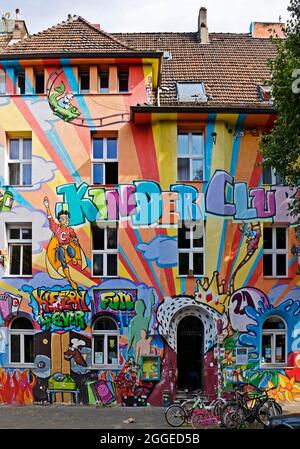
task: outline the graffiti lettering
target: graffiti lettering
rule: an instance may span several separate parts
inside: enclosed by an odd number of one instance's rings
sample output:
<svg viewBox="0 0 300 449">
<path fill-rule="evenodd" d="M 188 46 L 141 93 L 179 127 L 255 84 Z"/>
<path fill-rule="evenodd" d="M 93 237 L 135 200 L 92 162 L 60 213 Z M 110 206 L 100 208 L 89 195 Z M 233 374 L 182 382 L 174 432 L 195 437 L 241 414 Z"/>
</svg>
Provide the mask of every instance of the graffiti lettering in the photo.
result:
<svg viewBox="0 0 300 449">
<path fill-rule="evenodd" d="M 48 291 L 41 289 L 37 289 L 32 291 L 32 295 L 37 302 L 39 309 L 39 313 L 46 313 L 65 310 L 81 310 L 87 313 L 89 310 L 87 306 L 85 297 L 87 292 L 82 290 L 80 291 L 65 290 L 59 291 Z"/>
<path fill-rule="evenodd" d="M 130 311 L 134 310 L 135 302 L 137 298 L 137 291 L 133 289 L 127 290 L 106 290 L 94 289 L 94 305 L 97 312 L 109 309 L 113 311 Z"/>
<path fill-rule="evenodd" d="M 86 328 L 85 315 L 84 311 L 63 311 L 61 312 L 55 312 L 52 314 L 42 314 L 38 315 L 37 319 L 41 329 L 47 331 L 51 330 L 54 325 L 55 328 L 67 330 L 68 329 L 73 328 L 77 330 L 83 330 Z"/>
</svg>

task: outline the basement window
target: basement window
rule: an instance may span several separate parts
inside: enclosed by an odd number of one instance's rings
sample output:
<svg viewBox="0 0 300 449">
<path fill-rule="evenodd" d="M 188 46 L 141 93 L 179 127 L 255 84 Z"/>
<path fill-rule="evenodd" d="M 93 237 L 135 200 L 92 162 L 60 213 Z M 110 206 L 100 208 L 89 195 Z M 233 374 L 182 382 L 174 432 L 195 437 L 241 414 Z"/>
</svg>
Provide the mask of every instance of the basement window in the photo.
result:
<svg viewBox="0 0 300 449">
<path fill-rule="evenodd" d="M 196 103 L 203 102 L 207 102 L 207 96 L 205 92 L 204 83 L 200 82 L 178 82 L 176 83 L 177 95 L 177 100 L 180 102 L 191 102 Z"/>
</svg>

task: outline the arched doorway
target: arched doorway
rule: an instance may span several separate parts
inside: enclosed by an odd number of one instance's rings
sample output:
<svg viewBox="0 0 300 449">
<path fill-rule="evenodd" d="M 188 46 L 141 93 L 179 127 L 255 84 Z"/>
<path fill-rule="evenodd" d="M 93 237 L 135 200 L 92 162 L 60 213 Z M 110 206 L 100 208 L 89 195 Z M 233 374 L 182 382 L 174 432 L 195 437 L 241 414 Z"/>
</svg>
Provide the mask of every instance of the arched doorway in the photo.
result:
<svg viewBox="0 0 300 449">
<path fill-rule="evenodd" d="M 201 319 L 192 315 L 183 317 L 179 322 L 177 329 L 177 358 L 178 380 L 178 388 L 181 389 L 196 390 L 202 388 L 202 371 L 204 331 L 204 327 Z"/>
</svg>

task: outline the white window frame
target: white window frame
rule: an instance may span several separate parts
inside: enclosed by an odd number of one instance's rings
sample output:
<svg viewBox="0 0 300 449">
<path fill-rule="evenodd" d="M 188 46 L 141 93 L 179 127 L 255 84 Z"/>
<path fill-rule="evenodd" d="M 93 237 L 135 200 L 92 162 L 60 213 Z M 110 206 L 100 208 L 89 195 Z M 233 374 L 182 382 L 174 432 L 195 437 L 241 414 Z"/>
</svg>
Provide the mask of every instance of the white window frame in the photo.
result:
<svg viewBox="0 0 300 449">
<path fill-rule="evenodd" d="M 106 315 L 103 315 L 103 318 L 113 320 L 117 327 L 117 330 L 94 330 L 94 327 L 97 321 L 102 318 L 101 316 L 96 319 L 93 325 L 92 332 L 92 367 L 100 368 L 115 369 L 119 369 L 119 339 L 120 333 L 118 324 L 115 319 Z M 117 365 L 109 364 L 108 361 L 108 336 L 117 336 L 117 357 L 118 363 Z M 94 363 L 95 357 L 95 336 L 104 336 L 104 349 L 103 358 L 104 364 L 98 364 Z"/>
<path fill-rule="evenodd" d="M 179 130 L 177 134 L 177 172 L 176 176 L 177 178 L 177 182 L 187 181 L 194 182 L 201 182 L 205 181 L 205 151 L 204 134 L 202 130 L 196 131 L 183 131 Z M 178 165 L 179 159 L 189 159 L 189 179 L 178 179 Z M 192 165 L 193 167 L 192 160 L 202 160 L 203 166 L 203 179 L 195 180 L 192 179 Z M 179 155 L 178 148 L 178 135 L 188 135 L 188 154 L 183 156 Z M 202 147 L 202 155 L 194 155 L 192 152 L 192 135 L 201 135 L 203 144 Z"/>
<path fill-rule="evenodd" d="M 287 326 L 285 320 L 282 319 L 282 317 L 276 315 L 272 315 L 267 318 L 264 322 L 268 320 L 269 318 L 274 317 L 275 317 L 281 320 L 284 324 L 285 328 L 283 329 L 263 329 L 262 327 L 262 336 L 263 336 L 270 335 L 271 337 L 271 362 L 267 363 L 268 362 L 261 362 L 261 366 L 265 368 L 268 367 L 282 367 L 280 368 L 287 366 L 287 355 L 288 357 L 287 350 Z M 279 336 L 277 335 L 281 335 L 285 337 L 285 359 L 283 363 L 276 362 L 276 336 Z M 262 354 L 263 348 L 262 337 L 261 338 L 261 355 L 260 359 L 262 360 Z"/>
<path fill-rule="evenodd" d="M 90 92 L 90 85 L 91 81 L 90 78 L 90 74 L 89 70 L 82 70 L 84 71 L 79 71 L 78 75 L 79 81 L 79 93 L 82 94 L 89 94 Z M 85 75 L 88 74 L 89 80 L 89 89 L 82 89 L 82 75 Z"/>
<path fill-rule="evenodd" d="M 179 248 L 179 244 L 178 247 L 178 273 L 179 277 L 187 277 L 190 275 L 188 274 L 180 274 L 179 269 L 179 254 L 186 253 L 190 254 L 189 255 L 189 271 L 193 271 L 194 276 L 199 277 L 204 277 L 205 275 L 205 226 L 204 222 L 198 222 L 188 222 L 182 223 L 187 226 L 191 224 L 193 226 L 202 226 L 203 230 L 203 246 L 201 247 L 194 247 L 193 244 L 194 239 L 190 237 L 190 248 Z M 201 274 L 194 274 L 193 257 L 195 253 L 199 254 L 203 253 L 203 273 Z M 193 236 L 195 231 L 192 229 L 189 234 Z"/>
<path fill-rule="evenodd" d="M 268 229 L 272 228 L 272 247 L 271 249 L 267 249 L 263 248 L 263 255 L 272 255 L 272 275 L 267 275 L 263 273 L 264 278 L 277 278 L 279 279 L 288 277 L 288 231 L 287 227 L 283 226 L 267 226 L 269 227 L 264 227 L 263 231 L 268 228 Z M 276 257 L 277 254 L 284 254 L 286 257 L 286 275 L 276 275 L 276 271 L 277 266 Z M 276 246 L 276 229 L 279 228 L 283 228 L 285 229 L 286 241 L 286 248 L 284 249 L 277 249 Z"/>
<path fill-rule="evenodd" d="M 92 276 L 96 278 L 114 278 L 118 277 L 119 259 L 118 242 L 119 244 L 119 230 L 117 222 L 97 221 L 99 227 L 104 229 L 104 250 L 93 250 L 93 238 L 91 238 L 92 254 Z M 107 238 L 107 228 L 117 228 L 117 248 L 113 249 L 107 248 L 108 239 Z M 107 256 L 113 254 L 117 255 L 117 275 L 108 275 L 107 272 L 108 267 L 107 260 Z M 96 275 L 93 270 L 94 266 L 94 255 L 103 254 L 103 275 Z M 92 232 L 92 223 L 91 225 L 91 234 Z"/>
<path fill-rule="evenodd" d="M 268 183 L 266 184 L 262 178 L 262 184 L 264 185 L 282 185 L 282 183 L 278 182 L 275 169 L 271 166 L 268 166 L 270 167 L 266 167 L 270 170 L 271 170 L 271 182 L 270 184 Z M 264 170 L 263 168 L 263 172 L 264 174 Z"/>
<path fill-rule="evenodd" d="M 6 223 L 7 242 L 8 252 L 8 256 L 7 271 L 6 276 L 16 278 L 31 278 L 33 274 L 27 275 L 29 274 L 10 274 L 10 270 L 11 268 L 10 264 L 11 254 L 11 250 L 12 246 L 21 246 L 20 255 L 20 273 L 22 269 L 23 253 L 23 247 L 30 244 L 32 248 L 32 239 L 23 239 L 21 235 L 22 229 L 31 228 L 31 232 L 32 230 L 32 223 L 24 223 L 20 224 L 16 223 Z M 20 229 L 20 239 L 10 239 L 10 229 Z M 32 266 L 32 259 L 31 261 L 31 268 Z"/>
<path fill-rule="evenodd" d="M 31 148 L 32 146 L 32 138 L 28 137 L 22 138 L 24 137 L 11 137 L 8 142 L 9 146 L 8 151 L 8 165 L 7 184 L 12 186 L 15 187 L 23 187 L 27 188 L 32 186 L 32 174 L 33 176 L 32 167 L 32 153 L 31 155 L 31 159 L 24 159 L 23 156 L 23 150 L 24 140 L 31 140 Z M 20 166 L 20 184 L 10 184 L 10 170 L 9 165 L 11 165 L 12 164 L 19 164 Z M 19 159 L 10 159 L 10 149 L 11 141 L 14 140 L 18 140 L 19 142 Z M 23 184 L 23 165 L 31 164 L 31 184 Z"/>
<path fill-rule="evenodd" d="M 93 136 L 92 141 L 91 167 L 91 175 L 92 185 L 100 185 L 102 184 L 95 184 L 94 179 L 94 173 L 93 166 L 99 164 L 103 165 L 103 183 L 102 185 L 106 185 L 106 164 L 109 163 L 114 162 L 118 163 L 118 179 L 119 177 L 119 163 L 118 159 L 119 151 L 118 138 L 113 136 L 108 136 L 103 137 Z M 93 145 L 94 147 L 93 141 L 97 139 L 102 139 L 103 141 L 103 158 L 94 158 Z M 115 158 L 108 158 L 107 154 L 108 140 L 109 139 L 115 139 L 117 144 L 117 157 Z"/>
<path fill-rule="evenodd" d="M 11 329 L 11 326 L 14 320 L 13 320 L 10 325 L 9 330 L 9 365 L 12 367 L 33 367 L 35 366 L 34 362 L 30 363 L 26 363 L 25 360 L 25 335 L 32 335 L 34 339 L 34 329 Z M 11 340 L 11 336 L 13 335 L 19 335 L 20 337 L 20 362 L 12 362 L 11 359 L 11 347 L 12 349 Z M 27 317 L 26 320 L 30 321 Z"/>
</svg>

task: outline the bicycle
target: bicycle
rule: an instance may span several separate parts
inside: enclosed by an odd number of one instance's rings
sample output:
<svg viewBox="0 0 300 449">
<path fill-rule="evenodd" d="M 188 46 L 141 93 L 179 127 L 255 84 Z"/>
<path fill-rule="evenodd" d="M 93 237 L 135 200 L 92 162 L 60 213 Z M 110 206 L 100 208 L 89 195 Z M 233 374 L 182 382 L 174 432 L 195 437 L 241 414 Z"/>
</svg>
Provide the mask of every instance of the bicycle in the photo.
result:
<svg viewBox="0 0 300 449">
<path fill-rule="evenodd" d="M 268 396 L 268 392 L 276 387 L 266 390 L 264 390 L 254 387 L 256 390 L 237 392 L 237 396 L 236 401 L 230 401 L 223 409 L 221 416 L 221 423 L 227 428 L 233 429 L 240 428 L 242 424 L 251 423 L 257 421 L 266 426 L 270 417 L 275 416 L 282 413 L 282 408 L 276 401 Z M 244 384 L 245 386 L 250 384 Z"/>
</svg>

